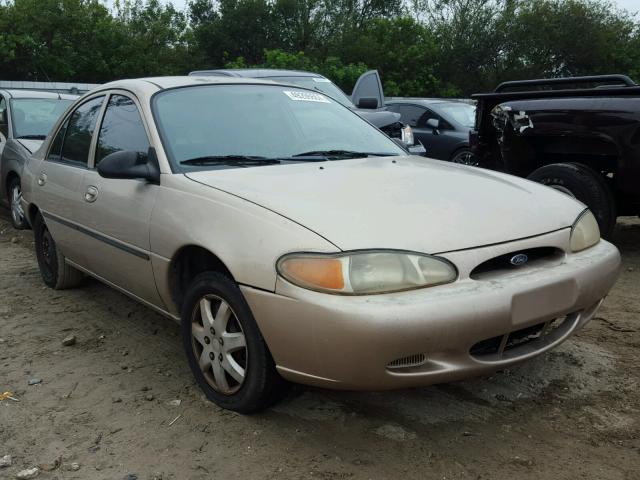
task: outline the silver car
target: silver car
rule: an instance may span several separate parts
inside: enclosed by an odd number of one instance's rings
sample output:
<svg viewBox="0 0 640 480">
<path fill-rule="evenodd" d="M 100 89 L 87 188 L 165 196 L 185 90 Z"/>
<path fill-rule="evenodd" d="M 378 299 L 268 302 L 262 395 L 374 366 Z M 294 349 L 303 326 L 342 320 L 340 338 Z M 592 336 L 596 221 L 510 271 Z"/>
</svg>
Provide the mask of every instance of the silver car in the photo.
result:
<svg viewBox="0 0 640 480">
<path fill-rule="evenodd" d="M 563 342 L 591 319 L 617 278 L 620 260 L 617 249 L 600 238 L 596 221 L 584 205 L 558 191 L 518 178 L 470 167 L 405 155 L 404 150 L 349 109 L 318 91 L 253 79 L 210 77 L 166 77 L 113 82 L 100 87 L 75 102 L 25 168 L 23 206 L 34 229 L 36 254 L 44 282 L 52 288 L 72 287 L 87 273 L 180 323 L 184 346 L 192 372 L 206 395 L 220 406 L 242 412 L 258 411 L 277 399 L 286 380 L 337 389 L 389 389 L 425 385 L 493 371 L 536 356 Z M 255 134 L 246 139 L 247 126 Z"/>
<path fill-rule="evenodd" d="M 20 229 L 27 227 L 20 201 L 21 195 L 21 180 L 22 170 L 28 156 L 39 148 L 54 123 L 72 102 L 79 97 L 72 95 L 65 95 L 49 92 L 22 90 L 0 90 L 0 202 L 9 205 L 11 212 L 11 219 L 14 227 Z"/>
</svg>

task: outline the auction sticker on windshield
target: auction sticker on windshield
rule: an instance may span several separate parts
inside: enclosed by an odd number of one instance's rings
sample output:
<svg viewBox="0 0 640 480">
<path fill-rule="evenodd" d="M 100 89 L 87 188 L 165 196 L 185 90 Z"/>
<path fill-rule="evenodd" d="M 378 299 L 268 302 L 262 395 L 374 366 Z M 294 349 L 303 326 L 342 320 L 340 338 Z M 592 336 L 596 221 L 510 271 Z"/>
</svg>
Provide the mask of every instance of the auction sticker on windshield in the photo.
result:
<svg viewBox="0 0 640 480">
<path fill-rule="evenodd" d="M 297 101 L 304 101 L 326 103 L 330 103 L 330 101 L 324 96 L 320 94 L 312 92 L 296 91 L 283 91 L 290 99 Z"/>
</svg>

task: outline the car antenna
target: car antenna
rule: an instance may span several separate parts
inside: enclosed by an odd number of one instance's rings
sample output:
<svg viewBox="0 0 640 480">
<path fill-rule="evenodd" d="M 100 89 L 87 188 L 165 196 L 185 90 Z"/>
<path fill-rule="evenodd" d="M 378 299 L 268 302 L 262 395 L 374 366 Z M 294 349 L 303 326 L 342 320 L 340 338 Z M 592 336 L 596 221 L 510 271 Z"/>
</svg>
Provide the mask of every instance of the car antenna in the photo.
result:
<svg viewBox="0 0 640 480">
<path fill-rule="evenodd" d="M 46 71 L 42 66 L 38 65 L 38 67 L 44 75 L 47 80 L 47 82 L 52 83 Z M 56 92 L 58 96 L 58 100 L 62 100 L 61 95 L 59 91 L 56 91 Z"/>
</svg>

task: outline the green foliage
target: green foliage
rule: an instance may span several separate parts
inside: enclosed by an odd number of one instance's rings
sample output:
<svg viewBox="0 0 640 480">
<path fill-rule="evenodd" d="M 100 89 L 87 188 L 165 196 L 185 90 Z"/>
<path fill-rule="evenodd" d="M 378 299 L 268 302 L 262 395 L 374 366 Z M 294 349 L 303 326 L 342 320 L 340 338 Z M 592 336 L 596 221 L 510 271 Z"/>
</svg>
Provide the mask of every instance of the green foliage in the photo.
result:
<svg viewBox="0 0 640 480">
<path fill-rule="evenodd" d="M 640 80 L 640 25 L 638 18 L 615 8 L 606 0 L 353 0 L 190 0 L 185 11 L 178 11 L 172 4 L 159 0 L 115 0 L 110 11 L 100 0 L 0 0 L 0 68 L 4 79 L 46 80 L 102 82 L 125 77 L 182 74 L 194 69 L 255 67 L 307 70 L 324 74 L 349 93 L 360 74 L 370 68 L 380 70 L 387 96 L 460 96 L 491 89 L 499 82 L 510 79 L 607 73 L 625 73 Z"/>
</svg>

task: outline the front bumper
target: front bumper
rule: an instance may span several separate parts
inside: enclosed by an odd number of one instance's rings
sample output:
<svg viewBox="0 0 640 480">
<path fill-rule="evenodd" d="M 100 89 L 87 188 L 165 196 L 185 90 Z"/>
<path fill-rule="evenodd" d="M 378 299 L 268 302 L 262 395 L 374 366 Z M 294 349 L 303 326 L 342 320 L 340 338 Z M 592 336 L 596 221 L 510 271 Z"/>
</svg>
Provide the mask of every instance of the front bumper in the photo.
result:
<svg viewBox="0 0 640 480">
<path fill-rule="evenodd" d="M 377 390 L 417 386 L 451 381 L 469 376 L 490 372 L 532 357 L 560 344 L 591 319 L 618 277 L 620 258 L 617 248 L 605 241 L 583 252 L 567 254 L 558 259 L 479 280 L 469 276 L 472 269 L 486 260 L 508 253 L 542 246 L 556 247 L 568 252 L 569 228 L 538 237 L 477 249 L 441 254 L 457 265 L 461 276 L 455 283 L 415 291 L 369 296 L 337 296 L 301 289 L 279 278 L 275 294 L 243 286 L 245 295 L 282 376 L 296 382 L 332 388 Z M 538 325 L 549 327 L 551 320 L 566 316 L 564 323 L 546 335 L 504 351 L 508 341 Z M 479 352 L 477 346 L 494 339 L 503 349 L 499 354 Z M 392 368 L 407 359 L 420 363 L 403 368 Z"/>
</svg>

